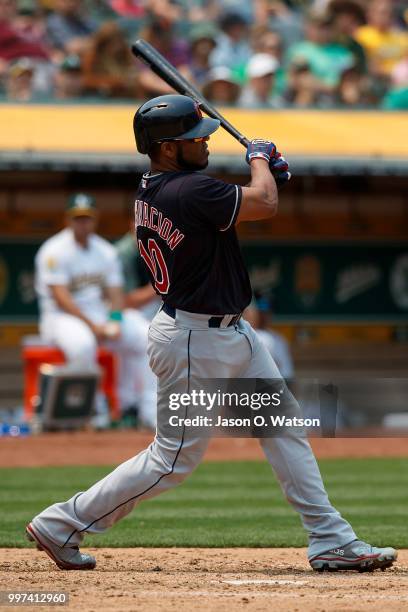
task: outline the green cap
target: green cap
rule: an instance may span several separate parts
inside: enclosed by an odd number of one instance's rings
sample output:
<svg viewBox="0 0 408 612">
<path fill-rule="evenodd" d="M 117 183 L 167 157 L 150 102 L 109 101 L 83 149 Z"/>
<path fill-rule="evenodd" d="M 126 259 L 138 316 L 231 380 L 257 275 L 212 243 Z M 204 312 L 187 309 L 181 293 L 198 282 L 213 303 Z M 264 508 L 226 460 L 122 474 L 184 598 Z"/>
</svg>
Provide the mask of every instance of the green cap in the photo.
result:
<svg viewBox="0 0 408 612">
<path fill-rule="evenodd" d="M 209 39 L 214 41 L 214 45 L 219 31 L 211 22 L 202 22 L 196 24 L 191 28 L 189 36 L 190 40 L 193 44 L 199 40 L 204 39 Z"/>
<path fill-rule="evenodd" d="M 70 217 L 86 216 L 95 217 L 97 210 L 96 212 L 95 198 L 89 194 L 83 193 L 76 193 L 69 198 L 68 203 L 66 210 Z"/>
<path fill-rule="evenodd" d="M 37 10 L 37 5 L 35 0 L 18 0 L 17 5 L 17 10 L 18 14 L 23 15 L 29 15 L 31 16 L 36 14 Z"/>
</svg>

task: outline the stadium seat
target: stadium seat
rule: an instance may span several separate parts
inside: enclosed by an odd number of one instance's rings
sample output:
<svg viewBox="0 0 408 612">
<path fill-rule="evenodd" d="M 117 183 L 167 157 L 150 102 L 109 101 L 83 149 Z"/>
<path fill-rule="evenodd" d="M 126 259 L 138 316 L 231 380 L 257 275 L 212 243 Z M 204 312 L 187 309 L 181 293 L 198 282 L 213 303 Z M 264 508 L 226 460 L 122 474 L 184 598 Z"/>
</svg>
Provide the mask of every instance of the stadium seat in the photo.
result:
<svg viewBox="0 0 408 612">
<path fill-rule="evenodd" d="M 36 400 L 38 393 L 39 371 L 40 366 L 45 363 L 53 365 L 65 364 L 65 358 L 63 352 L 56 347 L 45 343 L 37 336 L 25 336 L 22 342 L 23 346 L 22 351 L 24 383 L 24 405 L 25 415 L 27 420 L 31 419 L 35 410 Z M 118 381 L 117 376 L 117 368 L 116 357 L 114 353 L 105 347 L 98 347 L 97 360 L 103 371 L 101 386 L 104 393 L 109 403 L 112 419 L 116 420 L 120 418 L 120 406 L 116 390 Z"/>
</svg>

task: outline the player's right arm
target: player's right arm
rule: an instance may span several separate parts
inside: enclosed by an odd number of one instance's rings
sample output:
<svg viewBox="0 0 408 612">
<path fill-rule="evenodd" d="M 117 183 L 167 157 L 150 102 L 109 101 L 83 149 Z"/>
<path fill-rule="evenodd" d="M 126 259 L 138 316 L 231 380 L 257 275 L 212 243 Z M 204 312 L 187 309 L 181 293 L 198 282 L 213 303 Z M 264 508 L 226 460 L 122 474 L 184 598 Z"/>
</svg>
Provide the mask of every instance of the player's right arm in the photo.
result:
<svg viewBox="0 0 408 612">
<path fill-rule="evenodd" d="M 192 173 L 186 176 L 178 191 L 179 201 L 179 210 L 185 227 L 196 230 L 205 225 L 211 224 L 221 231 L 226 231 L 241 221 L 251 221 L 270 218 L 276 214 L 278 205 L 278 191 L 275 174 L 278 180 L 289 180 L 290 176 L 287 163 L 276 151 L 275 145 L 269 141 L 257 139 L 248 144 L 246 159 L 251 169 L 251 183 L 245 187 L 228 183 L 196 173 Z"/>
<path fill-rule="evenodd" d="M 250 165 L 251 173 L 251 180 L 248 186 L 242 188 L 242 197 L 240 209 L 236 223 L 237 224 L 243 221 L 252 221 L 270 218 L 276 214 L 278 207 L 278 191 L 274 176 L 272 175 L 269 164 L 271 156 L 275 154 L 276 150 L 275 146 L 270 141 L 255 140 L 250 143 L 247 150 L 246 161 Z"/>
<path fill-rule="evenodd" d="M 86 317 L 75 303 L 69 290 L 66 285 L 48 285 L 51 295 L 60 309 L 67 313 L 80 319 L 86 323 L 97 338 L 98 340 L 102 340 L 105 336 L 104 331 L 104 326 L 96 324 Z"/>
</svg>

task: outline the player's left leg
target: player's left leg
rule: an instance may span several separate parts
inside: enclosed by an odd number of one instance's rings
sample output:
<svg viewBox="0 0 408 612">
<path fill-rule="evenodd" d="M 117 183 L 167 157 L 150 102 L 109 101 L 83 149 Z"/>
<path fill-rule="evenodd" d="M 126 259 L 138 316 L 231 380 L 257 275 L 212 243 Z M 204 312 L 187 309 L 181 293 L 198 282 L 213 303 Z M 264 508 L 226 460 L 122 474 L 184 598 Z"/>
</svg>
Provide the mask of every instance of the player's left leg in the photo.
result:
<svg viewBox="0 0 408 612">
<path fill-rule="evenodd" d="M 179 484 L 191 473 L 200 462 L 208 444 L 209 439 L 190 436 L 181 430 L 171 438 L 156 437 L 148 447 L 137 455 L 119 465 L 115 470 L 111 472 L 84 492 L 79 492 L 66 501 L 53 504 L 36 516 L 31 523 L 34 529 L 61 548 L 80 545 L 86 533 L 102 533 L 131 512 L 134 507 L 142 501 L 150 499 Z"/>
<path fill-rule="evenodd" d="M 140 410 L 141 422 L 154 430 L 156 423 L 156 403 L 157 381 L 149 366 L 147 354 L 148 331 L 149 323 L 141 313 L 133 309 L 126 309 L 123 314 L 123 319 L 121 325 L 121 337 L 111 345 L 118 350 L 119 362 L 119 395 L 122 411 L 136 403 Z"/>
<path fill-rule="evenodd" d="M 387 567 L 396 559 L 396 552 L 392 549 L 376 549 L 364 543 L 359 542 L 355 533 L 351 526 L 331 504 L 325 489 L 315 457 L 304 432 L 287 429 L 278 436 L 261 438 L 260 442 L 267 459 L 274 471 L 289 502 L 299 514 L 309 537 L 308 557 L 314 569 L 322 569 L 326 567 L 332 569 L 361 569 L 372 564 L 376 567 Z M 249 324 L 244 321 L 240 323 L 241 331 L 247 335 L 252 343 L 253 353 L 251 363 L 241 377 L 245 378 L 278 379 L 282 378 L 274 361 Z M 292 398 L 291 407 L 301 416 L 300 406 Z"/>
</svg>

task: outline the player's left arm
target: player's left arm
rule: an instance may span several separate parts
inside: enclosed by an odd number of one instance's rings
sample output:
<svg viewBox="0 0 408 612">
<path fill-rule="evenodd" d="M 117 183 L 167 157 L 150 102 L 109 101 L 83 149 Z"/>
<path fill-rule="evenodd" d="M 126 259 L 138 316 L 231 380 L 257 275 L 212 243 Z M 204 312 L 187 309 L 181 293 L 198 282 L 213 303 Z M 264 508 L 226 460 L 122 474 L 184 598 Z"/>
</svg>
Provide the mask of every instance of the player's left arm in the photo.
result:
<svg viewBox="0 0 408 612">
<path fill-rule="evenodd" d="M 105 295 L 110 305 L 110 311 L 109 320 L 105 325 L 105 336 L 111 340 L 115 340 L 119 338 L 121 334 L 121 323 L 123 315 L 123 311 L 125 300 L 124 292 L 122 286 L 107 286 L 105 289 Z"/>
<path fill-rule="evenodd" d="M 242 187 L 242 198 L 240 210 L 235 224 L 237 224 L 243 221 L 253 221 L 272 218 L 276 213 L 278 208 L 278 196 L 276 183 L 269 169 L 268 161 L 261 158 L 254 158 L 251 162 L 251 181 L 250 186 Z"/>
<path fill-rule="evenodd" d="M 142 287 L 138 287 L 132 290 L 126 294 L 125 299 L 125 306 L 131 308 L 137 309 L 142 307 L 149 303 L 156 298 L 156 293 L 153 287 L 149 284 Z"/>
<path fill-rule="evenodd" d="M 157 297 L 157 295 L 152 285 L 151 285 L 149 277 L 145 269 L 145 265 L 137 250 L 136 250 L 132 259 L 132 285 L 134 286 L 126 291 L 125 300 L 125 308 L 131 308 L 138 309 L 148 304 Z M 126 279 L 126 270 L 124 267 L 124 275 Z"/>
<path fill-rule="evenodd" d="M 121 329 L 122 313 L 125 303 L 124 283 L 121 262 L 115 250 L 113 249 L 106 261 L 105 276 L 105 285 L 104 292 L 110 307 L 110 314 L 109 321 L 106 325 L 106 332 L 108 337 L 115 339 L 119 337 Z"/>
<path fill-rule="evenodd" d="M 122 286 L 108 286 L 105 290 L 106 296 L 108 301 L 110 305 L 111 311 L 122 311 L 124 307 L 125 302 L 125 298 L 124 293 Z"/>
</svg>

